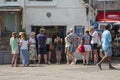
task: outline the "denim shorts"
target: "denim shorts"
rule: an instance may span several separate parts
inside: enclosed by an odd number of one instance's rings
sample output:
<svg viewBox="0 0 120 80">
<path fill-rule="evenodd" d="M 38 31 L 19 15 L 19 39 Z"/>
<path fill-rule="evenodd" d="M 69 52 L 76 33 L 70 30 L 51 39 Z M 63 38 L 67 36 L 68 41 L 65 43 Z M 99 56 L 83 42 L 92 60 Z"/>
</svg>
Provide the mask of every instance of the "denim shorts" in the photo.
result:
<svg viewBox="0 0 120 80">
<path fill-rule="evenodd" d="M 70 52 L 75 52 L 76 51 L 76 47 L 70 46 L 68 48 L 69 53 Z"/>
<path fill-rule="evenodd" d="M 109 56 L 109 58 L 112 54 L 112 50 L 111 47 L 108 47 L 107 50 L 104 50 L 105 56 Z"/>
</svg>

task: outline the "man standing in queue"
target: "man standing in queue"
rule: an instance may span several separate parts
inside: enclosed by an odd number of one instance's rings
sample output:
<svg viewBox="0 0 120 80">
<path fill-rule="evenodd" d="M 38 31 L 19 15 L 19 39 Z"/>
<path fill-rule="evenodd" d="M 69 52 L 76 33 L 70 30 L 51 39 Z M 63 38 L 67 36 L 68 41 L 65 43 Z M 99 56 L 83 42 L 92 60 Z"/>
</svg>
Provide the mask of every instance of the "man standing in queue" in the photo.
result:
<svg viewBox="0 0 120 80">
<path fill-rule="evenodd" d="M 40 64 L 41 59 L 41 55 L 44 55 L 45 64 L 47 64 L 47 53 L 46 42 L 47 36 L 45 34 L 45 30 L 46 29 L 42 28 L 41 27 L 40 32 L 37 36 L 38 46 L 38 64 Z"/>
</svg>

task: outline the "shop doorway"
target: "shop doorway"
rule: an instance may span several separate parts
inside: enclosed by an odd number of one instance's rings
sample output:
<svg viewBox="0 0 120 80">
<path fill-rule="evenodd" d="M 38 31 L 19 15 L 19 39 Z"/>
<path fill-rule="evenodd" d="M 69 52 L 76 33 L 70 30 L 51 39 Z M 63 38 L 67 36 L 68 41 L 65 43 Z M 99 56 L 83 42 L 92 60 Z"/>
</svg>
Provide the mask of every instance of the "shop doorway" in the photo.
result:
<svg viewBox="0 0 120 80">
<path fill-rule="evenodd" d="M 66 61 L 66 56 L 64 50 L 65 44 L 64 39 L 66 35 L 66 26 L 31 26 L 31 30 L 32 32 L 36 32 L 36 35 L 39 34 L 40 27 L 41 29 L 42 27 L 46 29 L 46 34 L 51 34 L 52 36 L 53 41 L 54 39 L 56 36 L 56 35 L 60 35 L 61 39 L 62 37 L 63 43 L 63 48 L 61 57 L 62 57 L 61 61 L 64 62 Z M 55 63 L 56 62 L 56 58 L 55 55 L 56 57 L 55 51 L 53 51 L 51 57 L 52 55 L 51 60 L 51 62 Z"/>
</svg>

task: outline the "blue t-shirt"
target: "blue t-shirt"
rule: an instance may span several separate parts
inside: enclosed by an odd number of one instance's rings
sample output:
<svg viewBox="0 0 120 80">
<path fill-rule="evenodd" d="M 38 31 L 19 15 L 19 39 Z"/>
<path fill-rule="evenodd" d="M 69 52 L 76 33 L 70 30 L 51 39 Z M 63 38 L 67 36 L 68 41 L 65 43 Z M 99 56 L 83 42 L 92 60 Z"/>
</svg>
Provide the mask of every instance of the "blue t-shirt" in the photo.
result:
<svg viewBox="0 0 120 80">
<path fill-rule="evenodd" d="M 47 38 L 45 34 L 38 34 L 37 36 L 38 48 L 45 47 L 46 47 L 46 40 Z"/>
<path fill-rule="evenodd" d="M 82 39 L 84 43 L 84 45 L 90 45 L 91 37 L 89 34 L 84 34 L 82 38 Z"/>
<path fill-rule="evenodd" d="M 112 39 L 110 31 L 106 30 L 102 33 L 102 46 L 103 50 L 107 50 L 108 47 L 111 47 L 111 43 Z"/>
</svg>

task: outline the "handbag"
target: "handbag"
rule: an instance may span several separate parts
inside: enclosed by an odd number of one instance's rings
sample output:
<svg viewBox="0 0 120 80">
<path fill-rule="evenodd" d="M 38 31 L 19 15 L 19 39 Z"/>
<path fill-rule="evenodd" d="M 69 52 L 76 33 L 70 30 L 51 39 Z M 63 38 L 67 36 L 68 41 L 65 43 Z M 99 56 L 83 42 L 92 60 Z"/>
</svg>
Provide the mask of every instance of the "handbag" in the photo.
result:
<svg viewBox="0 0 120 80">
<path fill-rule="evenodd" d="M 78 52 L 83 53 L 85 52 L 85 49 L 83 45 L 81 43 L 78 48 Z"/>
<path fill-rule="evenodd" d="M 49 47 L 50 51 L 54 51 L 54 46 L 52 42 L 51 42 Z"/>
</svg>

